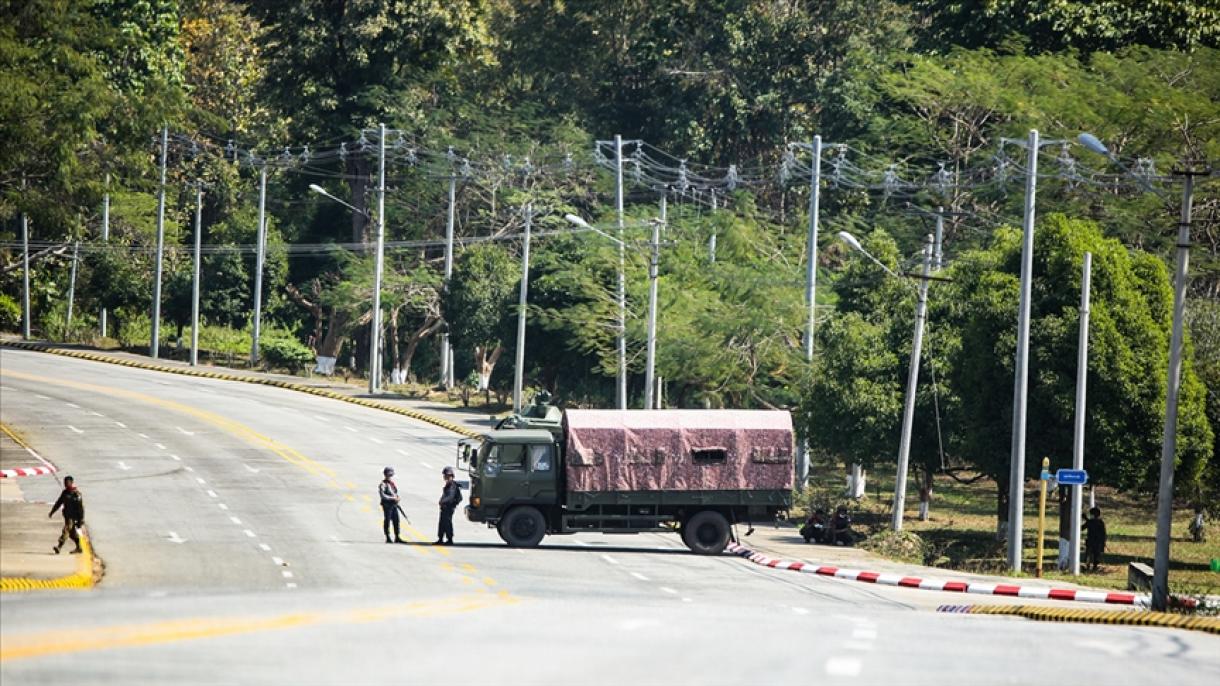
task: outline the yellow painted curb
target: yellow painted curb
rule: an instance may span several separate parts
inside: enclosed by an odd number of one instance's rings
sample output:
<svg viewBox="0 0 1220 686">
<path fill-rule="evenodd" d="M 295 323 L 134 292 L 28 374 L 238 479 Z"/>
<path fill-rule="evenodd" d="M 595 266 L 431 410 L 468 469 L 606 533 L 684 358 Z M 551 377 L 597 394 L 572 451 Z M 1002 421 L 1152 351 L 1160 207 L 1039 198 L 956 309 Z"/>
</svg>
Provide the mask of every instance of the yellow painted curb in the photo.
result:
<svg viewBox="0 0 1220 686">
<path fill-rule="evenodd" d="M 41 590 L 86 589 L 94 586 L 93 563 L 94 558 L 90 541 L 83 531 L 79 533 L 83 551 L 80 555 L 77 562 L 77 571 L 73 574 L 53 579 L 18 578 L 16 577 L 0 578 L 0 592 L 23 592 Z"/>
<path fill-rule="evenodd" d="M 403 415 L 443 428 L 467 437 L 478 437 L 480 433 L 454 424 L 446 420 L 407 408 L 400 407 L 379 401 L 364 399 L 325 389 L 320 389 L 286 381 L 221 373 L 190 368 L 174 367 L 117 358 L 89 352 L 58 348 L 53 345 L 20 341 L 0 341 L 0 347 L 10 347 L 136 368 L 188 376 L 210 378 L 263 385 L 274 385 L 285 389 L 317 395 L 348 403 Z"/>
<path fill-rule="evenodd" d="M 1063 608 L 1032 606 L 986 605 L 974 605 L 969 610 L 969 614 L 1012 615 L 1043 621 L 1075 622 L 1101 624 L 1168 627 L 1195 630 L 1220 635 L 1220 618 L 1137 610 L 1127 610 L 1119 611 L 1073 608 Z"/>
</svg>

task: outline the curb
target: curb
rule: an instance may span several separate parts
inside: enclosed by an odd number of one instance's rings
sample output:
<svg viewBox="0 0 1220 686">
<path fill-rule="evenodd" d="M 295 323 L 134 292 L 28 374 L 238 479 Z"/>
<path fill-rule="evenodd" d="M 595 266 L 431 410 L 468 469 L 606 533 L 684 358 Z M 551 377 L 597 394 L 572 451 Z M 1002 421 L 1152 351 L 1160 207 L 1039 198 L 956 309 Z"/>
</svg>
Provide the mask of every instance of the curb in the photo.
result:
<svg viewBox="0 0 1220 686">
<path fill-rule="evenodd" d="M 84 589 L 93 588 L 94 582 L 93 568 L 94 560 L 92 547 L 89 539 L 82 530 L 79 534 L 83 551 L 78 559 L 76 572 L 70 575 L 53 579 L 40 579 L 20 577 L 0 578 L 0 593 L 15 592 L 25 592 L 39 590 Z"/>
<path fill-rule="evenodd" d="M 11 438 L 12 440 L 45 466 L 41 467 L 6 469 L 0 470 L 0 478 L 12 478 L 26 476 L 48 475 L 58 472 L 57 467 L 41 456 L 18 435 L 0 422 L 0 431 Z"/>
<path fill-rule="evenodd" d="M 27 476 L 47 475 L 56 473 L 55 469 L 44 467 L 34 467 L 32 468 L 26 468 L 4 469 L 0 470 L 0 478 L 13 478 Z"/>
<path fill-rule="evenodd" d="M 45 353 L 141 369 L 188 376 L 272 386 L 305 393 L 393 413 L 437 426 L 467 437 L 477 437 L 481 434 L 446 420 L 414 410 L 379 401 L 356 397 L 333 391 L 280 380 L 208 371 L 199 369 L 170 366 L 116 358 L 92 352 L 66 349 L 47 344 L 22 341 L 0 341 L 0 346 Z"/>
<path fill-rule="evenodd" d="M 980 605 L 942 605 L 936 611 L 953 613 L 1020 616 L 1031 620 L 1138 626 L 1152 626 L 1193 630 L 1220 635 L 1220 619 L 1212 617 L 1201 617 L 1143 610 L 1137 611 L 1094 610 L 1074 608 L 1053 608 L 1029 606 Z"/>
<path fill-rule="evenodd" d="M 1119 592 L 1065 589 L 980 582 L 924 579 L 896 574 L 844 569 L 832 566 L 821 566 L 809 563 L 772 558 L 735 543 L 730 543 L 726 548 L 727 552 L 763 566 L 869 583 L 925 590 L 1069 601 L 1149 607 L 1150 596 Z"/>
</svg>

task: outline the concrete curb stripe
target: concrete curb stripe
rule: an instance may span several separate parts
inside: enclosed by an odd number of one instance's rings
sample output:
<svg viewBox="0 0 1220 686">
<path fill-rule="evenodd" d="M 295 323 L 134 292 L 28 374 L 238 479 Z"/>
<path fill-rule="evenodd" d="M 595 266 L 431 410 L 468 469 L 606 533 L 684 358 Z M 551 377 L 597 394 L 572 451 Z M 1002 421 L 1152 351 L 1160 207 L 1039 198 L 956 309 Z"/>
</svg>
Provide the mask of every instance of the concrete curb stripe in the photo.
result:
<svg viewBox="0 0 1220 686">
<path fill-rule="evenodd" d="M 1082 609 L 1033 606 L 991 605 L 941 605 L 937 612 L 1020 616 L 1028 619 L 1046 621 L 1076 622 L 1117 625 L 1152 626 L 1195 630 L 1220 635 L 1220 618 L 1194 616 L 1145 610 L 1105 611 Z"/>
<path fill-rule="evenodd" d="M 43 467 L 19 468 L 8 470 L 0 470 L 0 478 L 9 478 L 23 476 L 48 475 L 57 472 L 58 468 L 52 463 L 44 458 L 19 436 L 0 421 L 0 431 L 6 435 L 36 459 L 44 465 Z"/>
<path fill-rule="evenodd" d="M 1129 593 L 1055 588 L 1040 586 L 1023 586 L 1008 584 L 944 580 L 924 579 L 899 575 L 815 565 L 772 558 L 735 543 L 731 543 L 725 548 L 727 552 L 763 566 L 869 583 L 925 590 L 1082 602 L 1127 605 L 1147 608 L 1150 604 L 1149 596 Z M 1186 607 L 1193 607 L 1192 599 L 1179 599 Z"/>
<path fill-rule="evenodd" d="M 57 471 L 46 467 L 33 467 L 31 468 L 24 468 L 6 469 L 0 470 L 0 478 L 12 478 L 28 476 L 47 475 L 53 474 Z"/>
<path fill-rule="evenodd" d="M 86 589 L 93 587 L 94 583 L 93 569 L 94 559 L 91 542 L 83 530 L 80 534 L 81 546 L 83 550 L 78 559 L 76 573 L 54 579 L 17 578 L 19 577 L 0 578 L 0 592 L 21 592 L 41 590 Z"/>
<path fill-rule="evenodd" d="M 192 376 L 263 385 L 273 385 L 286 389 L 321 396 L 340 401 L 404 415 L 451 431 L 467 437 L 479 437 L 480 433 L 456 425 L 446 420 L 407 408 L 398 407 L 379 401 L 374 401 L 295 383 L 279 380 L 219 373 L 187 368 L 172 367 L 59 348 L 50 345 L 17 341 L 0 341 L 0 347 L 11 347 L 45 353 L 85 359 L 105 363 L 187 376 Z"/>
</svg>

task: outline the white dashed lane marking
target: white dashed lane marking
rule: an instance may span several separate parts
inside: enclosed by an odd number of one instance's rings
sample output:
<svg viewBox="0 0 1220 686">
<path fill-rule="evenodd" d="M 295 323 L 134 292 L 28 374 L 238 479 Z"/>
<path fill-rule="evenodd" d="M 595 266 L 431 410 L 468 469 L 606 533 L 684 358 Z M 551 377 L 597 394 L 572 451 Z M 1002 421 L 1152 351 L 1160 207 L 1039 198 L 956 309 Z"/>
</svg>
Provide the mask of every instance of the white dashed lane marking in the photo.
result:
<svg viewBox="0 0 1220 686">
<path fill-rule="evenodd" d="M 375 437 L 370 436 L 369 439 L 373 442 L 379 444 L 384 444 L 384 441 L 381 440 Z"/>
<path fill-rule="evenodd" d="M 835 657 L 828 660 L 825 666 L 825 671 L 827 675 L 836 676 L 858 676 L 861 670 L 862 665 L 860 659 L 853 657 Z"/>
<path fill-rule="evenodd" d="M 82 434 L 85 432 L 84 431 L 74 426 L 68 424 L 68 428 L 74 432 L 78 434 Z"/>
<path fill-rule="evenodd" d="M 218 496 L 216 492 L 212 490 L 208 490 L 207 493 L 210 497 L 214 498 L 218 498 Z"/>
<path fill-rule="evenodd" d="M 194 432 L 190 431 L 187 430 L 179 426 L 174 427 L 180 432 L 185 435 L 190 436 L 194 435 Z"/>
<path fill-rule="evenodd" d="M 125 428 L 123 429 L 129 428 L 124 423 L 116 420 L 114 423 L 121 428 Z"/>
<path fill-rule="evenodd" d="M 608 554 L 602 554 L 601 557 L 606 561 L 611 564 L 615 565 L 619 564 L 617 560 Z"/>
<path fill-rule="evenodd" d="M 174 454 L 169 455 L 173 460 L 177 461 L 181 461 L 181 459 L 178 455 Z"/>
<path fill-rule="evenodd" d="M 164 444 L 158 443 L 157 442 L 154 446 L 161 450 L 166 450 L 167 448 Z"/>
<path fill-rule="evenodd" d="M 674 589 L 669 587 L 661 586 L 660 590 L 667 593 L 676 595 L 679 592 Z"/>
<path fill-rule="evenodd" d="M 70 402 L 66 402 L 65 405 L 76 409 L 80 409 L 82 408 L 78 405 L 74 403 Z"/>
<path fill-rule="evenodd" d="M 267 552 L 270 552 L 271 548 L 268 544 L 262 543 L 260 543 L 259 546 L 261 549 Z"/>
<path fill-rule="evenodd" d="M 227 505 L 223 503 L 218 503 L 218 507 L 223 510 L 227 511 L 229 509 Z"/>
<path fill-rule="evenodd" d="M 241 526 L 242 522 L 238 517 L 230 516 L 230 521 L 235 524 Z"/>
<path fill-rule="evenodd" d="M 344 427 L 347 431 L 355 433 L 358 433 L 358 430 L 356 428 L 346 425 L 344 425 Z"/>
<path fill-rule="evenodd" d="M 270 558 L 272 559 L 273 563 L 277 565 L 278 566 L 286 566 L 282 558 L 272 556 L 274 557 Z"/>
<path fill-rule="evenodd" d="M 244 529 L 243 531 L 247 537 L 254 538 L 257 536 L 255 534 L 252 530 L 248 529 Z"/>
<path fill-rule="evenodd" d="M 631 572 L 632 576 L 641 581 L 648 581 L 649 579 L 648 577 L 638 572 Z"/>
</svg>

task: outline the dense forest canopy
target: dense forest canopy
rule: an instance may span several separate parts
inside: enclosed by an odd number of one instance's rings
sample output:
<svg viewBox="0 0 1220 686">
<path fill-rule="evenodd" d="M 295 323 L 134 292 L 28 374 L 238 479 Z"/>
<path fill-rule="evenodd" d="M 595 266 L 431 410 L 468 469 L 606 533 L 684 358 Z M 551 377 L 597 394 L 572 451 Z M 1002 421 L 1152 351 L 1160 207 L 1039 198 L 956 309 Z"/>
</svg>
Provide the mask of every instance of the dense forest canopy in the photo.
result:
<svg viewBox="0 0 1220 686">
<path fill-rule="evenodd" d="M 927 472 L 967 469 L 992 476 L 1003 494 L 1011 418 L 1019 239 L 1031 128 L 1041 131 L 1030 399 L 1038 454 L 1070 457 L 1080 263 L 1092 251 L 1094 296 L 1088 445 L 1099 481 L 1137 490 L 1153 485 L 1166 382 L 1171 272 L 1182 171 L 1220 166 L 1220 2 L 1213 0 L 1102 1 L 930 0 L 417 0 L 3 0 L 0 17 L 0 328 L 20 328 L 22 218 L 31 231 L 33 329 L 46 338 L 96 337 L 102 308 L 109 312 L 109 336 L 129 345 L 148 345 L 162 126 L 169 132 L 162 318 L 167 342 L 189 327 L 196 190 L 202 187 L 203 318 L 217 347 L 249 341 L 259 216 L 265 216 L 268 252 L 262 283 L 269 362 L 297 366 L 321 354 L 365 374 L 373 297 L 379 144 L 388 146 L 383 370 L 428 385 L 442 382 L 441 336 L 453 342 L 456 383 L 501 392 L 511 385 L 523 207 L 532 206 L 533 231 L 524 377 L 528 388 L 547 388 L 566 404 L 608 406 L 615 395 L 618 249 L 596 233 L 573 231 L 566 213 L 615 229 L 614 135 L 624 138 L 628 396 L 632 407 L 643 402 L 649 257 L 647 223 L 666 213 L 659 271 L 657 370 L 665 407 L 790 407 L 816 452 L 867 466 L 894 460 L 913 319 L 913 291 L 836 237 L 847 230 L 892 271 L 915 271 L 936 211 L 942 212 L 944 280 L 930 286 L 929 327 L 917 404 L 913 462 Z M 1179 492 L 1197 501 L 1216 501 L 1220 423 L 1220 183 L 1204 175 L 1196 182 L 1179 455 Z M 805 361 L 807 238 L 814 135 L 822 139 L 814 357 Z M 64 317 L 72 245 L 81 243 L 73 327 Z M 445 283 L 443 241 L 451 220 L 457 242 L 452 281 Z M 1077 144 L 1082 131 L 1106 141 L 1112 160 Z M 104 197 L 110 240 L 100 239 Z M 316 183 L 348 206 L 310 191 Z"/>
</svg>

